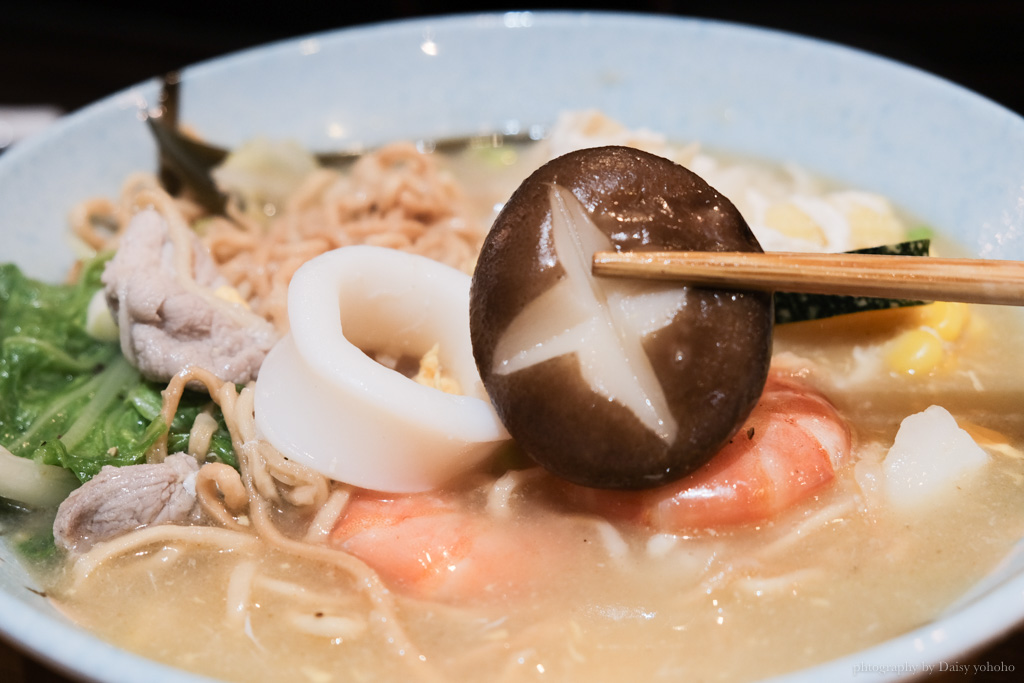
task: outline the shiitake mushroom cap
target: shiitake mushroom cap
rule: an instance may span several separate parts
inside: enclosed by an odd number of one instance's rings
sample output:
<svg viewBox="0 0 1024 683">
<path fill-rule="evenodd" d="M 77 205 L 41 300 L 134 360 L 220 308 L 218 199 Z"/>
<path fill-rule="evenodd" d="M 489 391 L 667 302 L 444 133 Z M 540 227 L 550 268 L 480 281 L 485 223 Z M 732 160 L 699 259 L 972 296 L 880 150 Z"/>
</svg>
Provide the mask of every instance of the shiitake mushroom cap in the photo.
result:
<svg viewBox="0 0 1024 683">
<path fill-rule="evenodd" d="M 762 392 L 770 362 L 773 313 L 770 293 L 685 287 L 685 302 L 668 324 L 641 337 L 641 344 L 678 428 L 670 442 L 657 434 L 620 401 L 596 391 L 584 376 L 576 353 L 565 353 L 511 372 L 497 368 L 495 350 L 512 323 L 533 301 L 569 276 L 552 243 L 553 187 L 571 193 L 614 250 L 762 251 L 754 236 L 735 206 L 694 173 L 667 159 L 626 147 L 601 147 L 572 152 L 544 164 L 523 182 L 501 211 L 485 241 L 473 277 L 470 305 L 470 325 L 474 354 L 483 382 L 507 430 L 532 459 L 557 475 L 578 484 L 601 488 L 634 489 L 655 487 L 684 476 L 708 462 L 744 421 Z M 653 284 L 640 287 L 680 289 L 681 285 Z"/>
</svg>

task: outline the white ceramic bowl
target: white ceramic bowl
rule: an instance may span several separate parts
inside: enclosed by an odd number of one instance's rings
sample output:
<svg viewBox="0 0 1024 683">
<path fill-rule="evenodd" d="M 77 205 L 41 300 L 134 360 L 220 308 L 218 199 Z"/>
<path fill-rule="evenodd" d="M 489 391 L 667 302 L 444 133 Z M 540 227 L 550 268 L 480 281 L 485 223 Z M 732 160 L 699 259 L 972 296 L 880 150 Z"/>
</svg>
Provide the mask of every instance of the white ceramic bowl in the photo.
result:
<svg viewBox="0 0 1024 683">
<path fill-rule="evenodd" d="M 599 108 L 630 126 L 651 128 L 675 138 L 802 165 L 850 184 L 887 195 L 924 220 L 951 234 L 979 256 L 1024 259 L 1024 120 L 988 100 L 928 74 L 857 51 L 791 35 L 714 22 L 648 16 L 519 12 L 431 19 L 371 26 L 284 42 L 205 63 L 185 71 L 183 118 L 208 138 L 228 146 L 259 133 L 297 138 L 318 150 L 376 143 L 399 137 L 441 137 L 493 131 L 508 132 L 549 124 L 562 109 Z M 86 196 L 115 193 L 127 172 L 155 167 L 154 147 L 138 110 L 153 103 L 158 86 L 152 81 L 116 95 L 65 118 L 50 131 L 0 157 L 0 258 L 20 263 L 31 275 L 59 279 L 73 258 L 64 248 L 67 209 Z M 867 650 L 786 678 L 797 682 L 854 678 L 855 667 L 870 668 L 872 682 L 900 678 L 899 666 L 953 660 L 1004 632 L 1024 617 L 1024 560 L 1012 556 L 992 579 L 936 622 Z M 59 668 L 105 682 L 202 680 L 110 647 L 68 623 L 39 595 L 9 549 L 0 544 L 0 633 Z"/>
</svg>

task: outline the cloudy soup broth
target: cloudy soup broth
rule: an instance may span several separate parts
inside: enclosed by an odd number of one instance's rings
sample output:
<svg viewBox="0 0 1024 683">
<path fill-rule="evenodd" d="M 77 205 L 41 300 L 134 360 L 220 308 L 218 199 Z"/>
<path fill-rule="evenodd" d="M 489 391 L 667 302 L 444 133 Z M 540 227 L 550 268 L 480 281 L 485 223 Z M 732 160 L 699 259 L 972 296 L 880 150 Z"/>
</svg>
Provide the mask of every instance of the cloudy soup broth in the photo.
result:
<svg viewBox="0 0 1024 683">
<path fill-rule="evenodd" d="M 835 462 L 832 480 L 751 520 L 712 508 L 693 520 L 669 510 L 657 518 L 621 513 L 627 506 L 564 493 L 565 488 L 508 444 L 475 470 L 434 492 L 404 496 L 366 493 L 328 481 L 315 505 L 290 495 L 305 485 L 275 473 L 278 495 L 226 509 L 230 520 L 147 528 L 68 558 L 46 591 L 69 619 L 124 649 L 185 670 L 232 681 L 655 680 L 748 681 L 806 667 L 876 644 L 932 620 L 987 573 L 1024 533 L 1021 392 L 1020 318 L 1007 308 L 940 303 L 775 325 L 769 391 L 778 391 L 777 416 L 806 410 L 805 394 L 834 407 L 813 418 L 848 430 L 850 450 Z M 798 169 L 713 154 L 697 146 L 665 143 L 658 135 L 626 131 L 603 119 L 597 128 L 568 116 L 542 141 L 429 155 L 430 173 L 442 180 L 475 250 L 499 207 L 532 170 L 575 145 L 612 143 L 638 146 L 687 166 L 735 203 L 766 250 L 842 251 L 906 241 L 920 234 L 920 226 L 877 195 L 836 186 Z M 934 450 L 927 439 L 949 432 L 967 455 L 945 454 L 954 475 L 927 474 L 927 492 L 914 490 L 915 447 Z M 782 468 L 804 448 L 813 436 L 798 429 L 778 438 Z M 341 188 L 385 183 L 394 167 L 381 163 L 377 179 L 335 180 Z M 953 255 L 957 248 L 933 235 L 932 254 Z M 925 421 L 905 425 L 899 450 L 893 447 L 902 422 L 916 413 Z M 760 439 L 762 432 L 742 428 L 733 439 Z M 452 265 L 471 274 L 473 254 Z M 196 529 L 225 531 L 224 536 L 190 534 Z M 379 550 L 362 554 L 357 537 Z M 381 511 L 398 498 L 402 513 Z M 232 280 L 244 299 L 253 294 Z M 324 193 L 307 183 L 300 191 Z"/>
</svg>

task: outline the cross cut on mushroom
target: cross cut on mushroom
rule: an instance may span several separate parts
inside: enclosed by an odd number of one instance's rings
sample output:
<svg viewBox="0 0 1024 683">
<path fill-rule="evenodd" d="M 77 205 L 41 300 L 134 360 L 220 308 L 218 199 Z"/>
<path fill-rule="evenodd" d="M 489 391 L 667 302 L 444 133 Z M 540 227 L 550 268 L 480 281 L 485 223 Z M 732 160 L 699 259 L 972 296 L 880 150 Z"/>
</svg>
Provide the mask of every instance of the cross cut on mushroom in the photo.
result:
<svg viewBox="0 0 1024 683">
<path fill-rule="evenodd" d="M 494 372 L 508 374 L 562 354 L 576 354 L 582 375 L 592 390 L 610 400 L 616 399 L 627 406 L 646 427 L 670 444 L 675 438 L 678 428 L 655 372 L 641 344 L 645 335 L 671 323 L 677 312 L 686 304 L 686 290 L 682 288 L 640 291 L 623 281 L 603 280 L 592 276 L 590 265 L 595 251 L 611 249 L 613 243 L 594 223 L 576 197 L 564 188 L 554 184 L 550 189 L 551 215 L 551 234 L 556 255 L 565 270 L 565 276 L 555 285 L 531 302 L 513 321 L 498 342 L 495 352 Z"/>
</svg>

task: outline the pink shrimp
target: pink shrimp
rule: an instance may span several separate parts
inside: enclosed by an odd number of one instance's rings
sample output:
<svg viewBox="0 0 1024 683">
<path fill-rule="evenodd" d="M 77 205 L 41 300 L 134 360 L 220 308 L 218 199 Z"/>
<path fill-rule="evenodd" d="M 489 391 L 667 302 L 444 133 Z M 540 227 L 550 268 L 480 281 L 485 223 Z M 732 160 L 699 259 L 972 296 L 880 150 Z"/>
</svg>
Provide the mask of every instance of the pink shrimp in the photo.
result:
<svg viewBox="0 0 1024 683">
<path fill-rule="evenodd" d="M 332 532 L 332 542 L 362 559 L 375 569 L 388 584 L 408 595 L 442 601 L 484 601 L 504 598 L 528 589 L 536 578 L 568 556 L 561 550 L 569 544 L 556 542 L 553 536 L 568 530 L 562 525 L 552 525 L 542 528 L 539 524 L 495 519 L 462 506 L 454 495 L 443 492 L 387 496 L 364 491 L 357 494 Z"/>
<path fill-rule="evenodd" d="M 820 490 L 834 479 L 836 467 L 848 457 L 852 441 L 847 424 L 824 396 L 797 380 L 773 373 L 768 380 L 762 397 L 739 432 L 703 469 L 673 484 L 647 491 L 611 491 L 583 488 L 546 475 L 535 478 L 543 494 L 532 500 L 540 506 L 551 502 L 551 495 L 577 511 L 582 509 L 613 521 L 641 524 L 658 531 L 675 532 L 764 521 Z M 458 602 L 503 599 L 538 585 L 538 581 L 569 567 L 580 537 L 572 515 L 538 515 L 523 519 L 496 519 L 470 508 L 457 493 L 445 491 L 406 495 L 389 495 L 359 490 L 332 532 L 332 542 L 366 561 L 394 588 L 415 597 Z"/>
<path fill-rule="evenodd" d="M 645 491 L 607 491 L 568 485 L 568 496 L 571 503 L 612 520 L 628 521 L 669 533 L 765 521 L 819 491 L 834 479 L 836 468 L 849 457 L 852 437 L 848 425 L 828 399 L 805 383 L 773 372 L 768 379 L 762 397 L 742 427 L 709 463 L 694 473 L 672 484 Z"/>
</svg>

